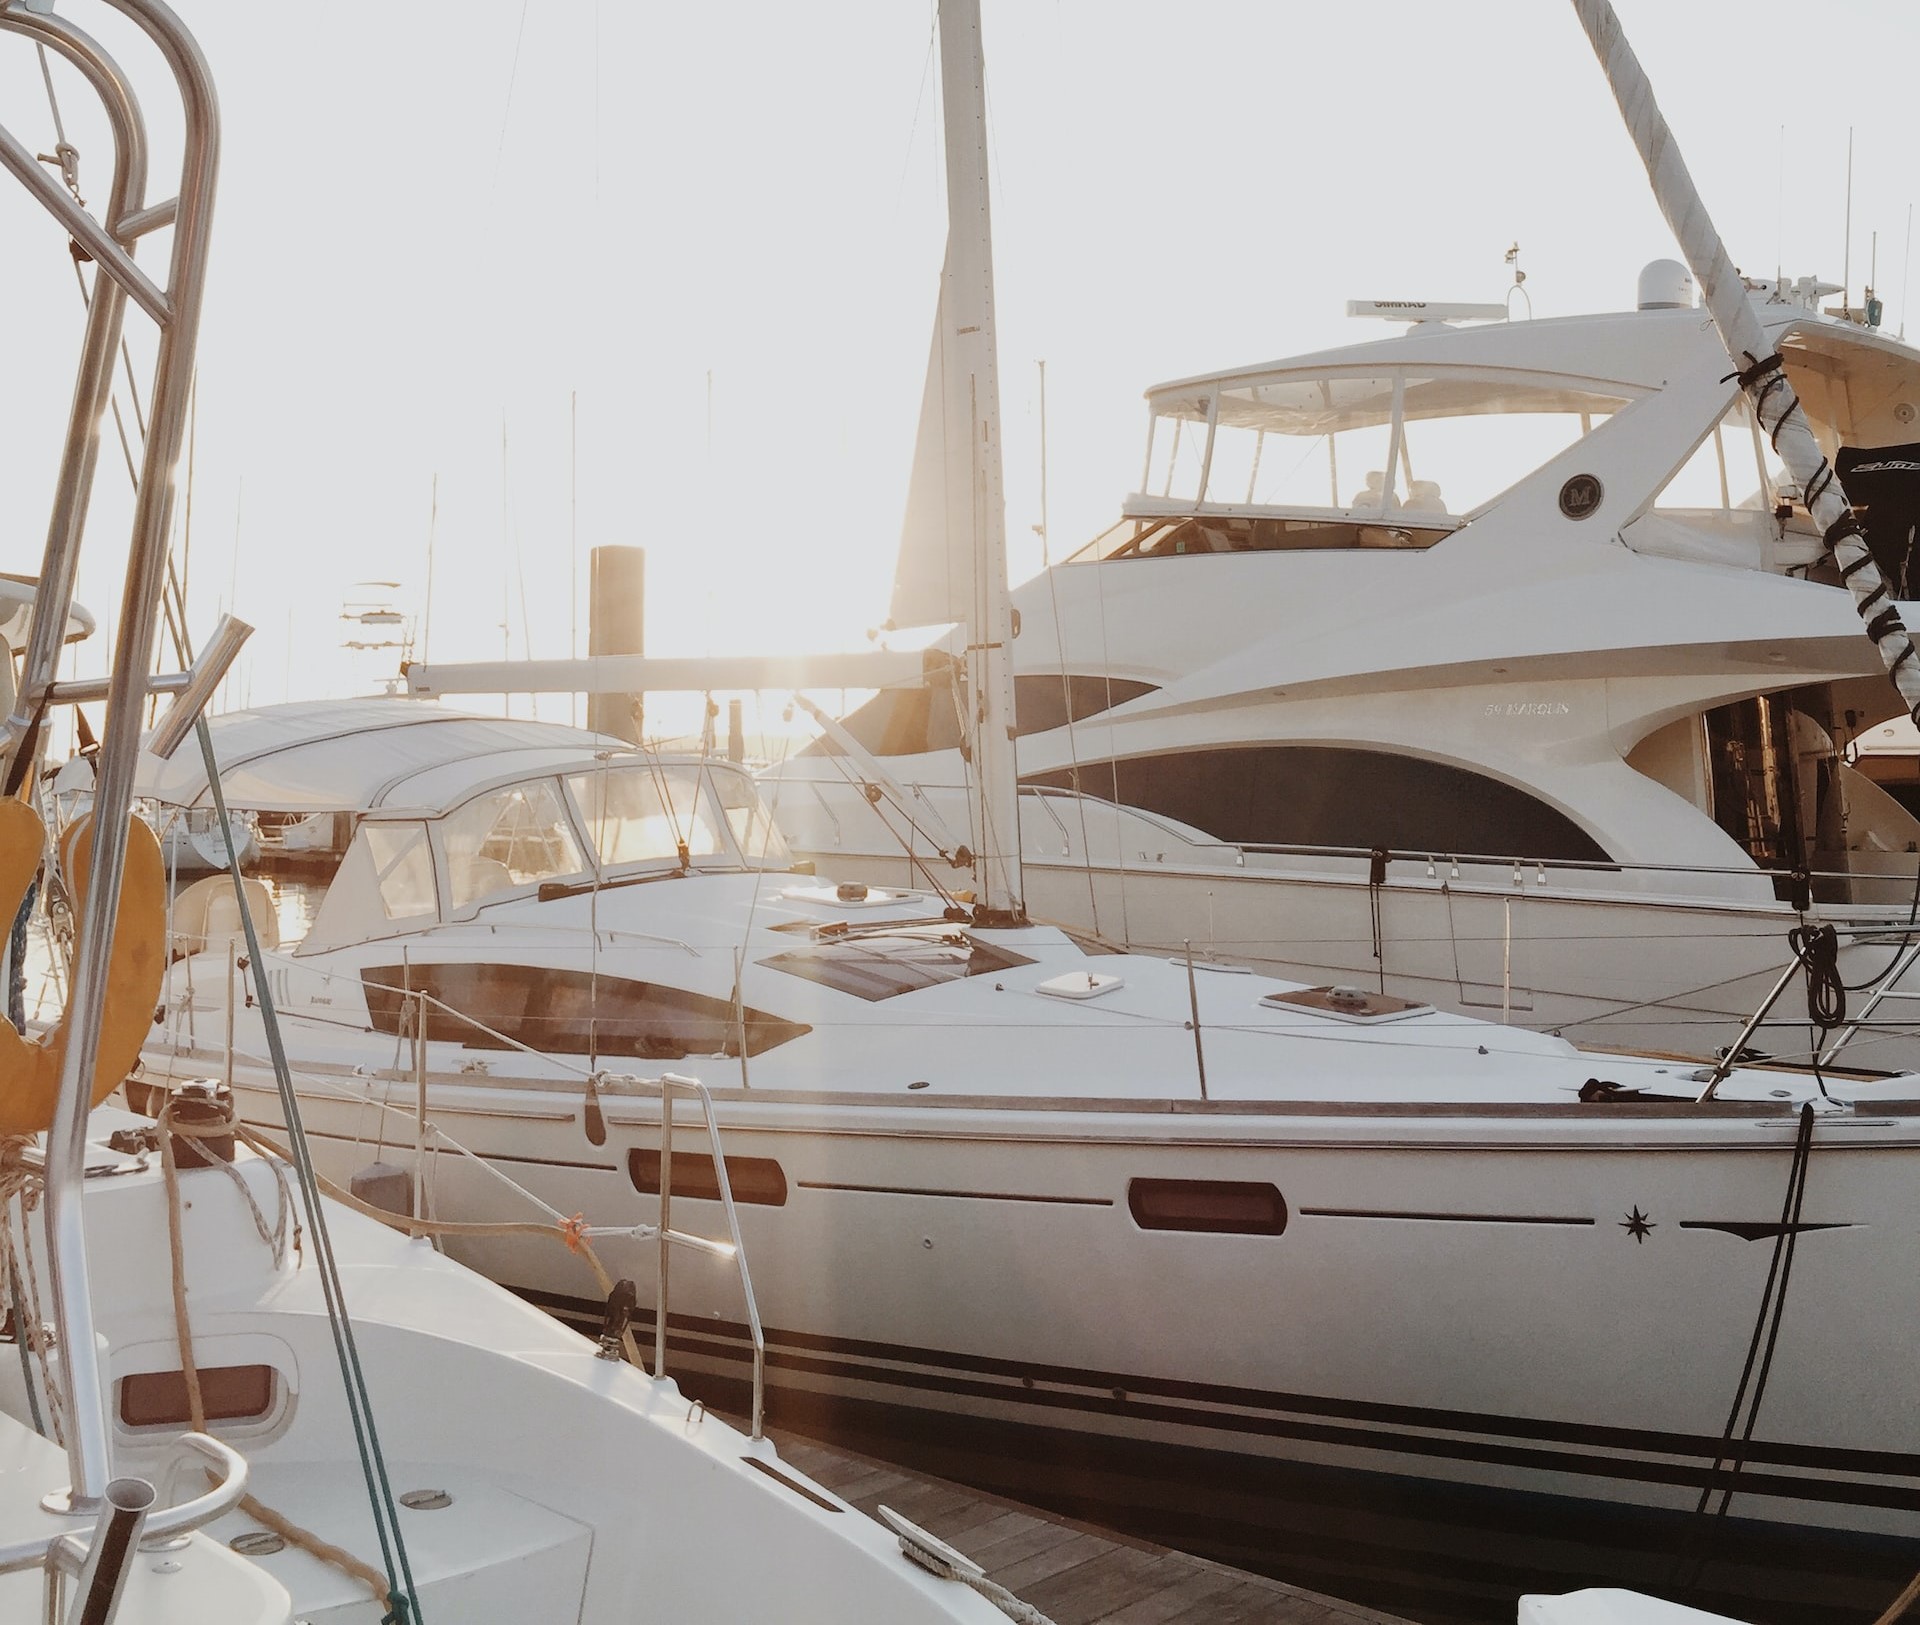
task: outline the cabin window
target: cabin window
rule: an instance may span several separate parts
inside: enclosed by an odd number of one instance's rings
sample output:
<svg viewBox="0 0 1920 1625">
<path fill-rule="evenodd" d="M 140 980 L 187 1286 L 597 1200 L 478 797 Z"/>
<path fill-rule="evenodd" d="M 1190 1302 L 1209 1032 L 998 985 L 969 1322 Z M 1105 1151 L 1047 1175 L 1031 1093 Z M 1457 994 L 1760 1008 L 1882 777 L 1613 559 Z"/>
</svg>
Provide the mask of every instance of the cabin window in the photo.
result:
<svg viewBox="0 0 1920 1625">
<path fill-rule="evenodd" d="M 1031 959 L 980 941 L 960 929 L 915 930 L 910 928 L 849 938 L 819 940 L 804 948 L 764 960 L 762 965 L 808 979 L 870 1001 L 878 1001 L 939 984 L 1034 963 Z"/>
<path fill-rule="evenodd" d="M 788 1188 L 781 1165 L 774 1159 L 727 1155 L 724 1162 L 730 1189 L 736 1203 L 770 1206 L 785 1206 Z M 676 1148 L 672 1158 L 672 1198 L 721 1199 L 712 1156 Z M 661 1188 L 661 1155 L 657 1148 L 635 1148 L 628 1153 L 628 1173 L 636 1192 L 658 1196 Z"/>
<path fill-rule="evenodd" d="M 794 861 L 792 853 L 771 818 L 766 802 L 753 782 L 744 775 L 730 770 L 716 770 L 711 774 L 710 783 L 723 812 L 729 831 L 742 857 L 750 864 L 760 867 L 783 869 L 791 867 Z"/>
<path fill-rule="evenodd" d="M 1129 1181 L 1128 1207 L 1137 1225 L 1146 1230 L 1277 1236 L 1285 1231 L 1289 1212 L 1281 1192 L 1271 1182 L 1141 1178 Z"/>
<path fill-rule="evenodd" d="M 1770 513 L 1773 503 L 1773 486 L 1763 453 L 1764 444 L 1757 431 L 1745 395 L 1741 396 L 1663 487 L 1654 504 L 1659 509 L 1704 510 L 1762 510 Z"/>
<path fill-rule="evenodd" d="M 524 1045 L 542 1052 L 664 1059 L 738 1054 L 743 1032 L 748 1054 L 754 1056 L 811 1030 L 805 1025 L 690 990 L 607 975 L 522 964 L 417 963 L 364 969 L 361 977 L 374 1030 L 399 1035 L 408 989 L 428 994 L 427 1037 L 482 1050 Z"/>
<path fill-rule="evenodd" d="M 1193 751 L 1080 765 L 1077 786 L 1070 768 L 1030 777 L 1026 783 L 1087 793 L 1171 818 L 1233 845 L 1387 850 L 1559 861 L 1607 862 L 1606 852 L 1570 818 L 1522 790 L 1463 768 L 1383 751 L 1330 747 L 1280 746 Z"/>
<path fill-rule="evenodd" d="M 589 839 L 604 868 L 661 860 L 678 861 L 683 846 L 688 858 L 713 857 L 724 852 L 720 822 L 710 797 L 703 795 L 697 771 L 660 767 L 611 767 L 569 777 L 568 786 L 582 811 Z"/>
<path fill-rule="evenodd" d="M 363 827 L 368 852 L 374 867 L 382 909 L 389 922 L 435 916 L 437 908 L 431 851 L 424 823 L 382 823 L 369 821 Z"/>
<path fill-rule="evenodd" d="M 461 807 L 444 821 L 442 838 L 448 862 L 452 905 L 457 910 L 494 894 L 548 879 L 580 874 L 587 868 L 557 785 L 551 780 L 534 780 L 483 795 Z"/>
<path fill-rule="evenodd" d="M 272 1367 L 267 1365 L 200 1367 L 198 1374 L 206 1421 L 256 1421 L 271 1415 L 277 1401 L 277 1381 Z M 123 1426 L 136 1429 L 186 1426 L 193 1420 L 185 1374 L 177 1369 L 127 1375 L 119 1383 L 118 1415 Z"/>
<path fill-rule="evenodd" d="M 1583 383 L 1474 367 L 1432 371 L 1284 373 L 1222 381 L 1157 396 L 1150 440 L 1146 496 L 1199 503 L 1311 508 L 1386 515 L 1467 515 L 1570 446 L 1626 403 L 1625 397 Z"/>
<path fill-rule="evenodd" d="M 1398 510 L 1362 521 L 1333 517 L 1304 517 L 1294 518 L 1206 515 L 1126 522 L 1133 532 L 1104 556 L 1116 559 L 1173 557 L 1203 554 L 1360 548 L 1388 550 L 1425 550 L 1451 534 L 1452 524 L 1423 524 L 1411 510 Z"/>
</svg>

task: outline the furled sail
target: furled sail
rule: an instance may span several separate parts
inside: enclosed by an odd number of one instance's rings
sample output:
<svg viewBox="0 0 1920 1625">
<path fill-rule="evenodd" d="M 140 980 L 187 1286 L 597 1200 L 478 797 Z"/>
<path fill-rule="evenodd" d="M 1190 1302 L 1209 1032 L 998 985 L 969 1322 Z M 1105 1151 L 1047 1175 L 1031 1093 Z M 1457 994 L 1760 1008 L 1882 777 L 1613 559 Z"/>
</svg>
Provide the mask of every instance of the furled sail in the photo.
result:
<svg viewBox="0 0 1920 1625">
<path fill-rule="evenodd" d="M 889 616 L 893 626 L 910 627 L 973 621 L 979 607 L 974 479 L 970 437 L 965 431 L 973 411 L 968 395 L 969 370 L 964 357 L 947 355 L 949 334 L 959 350 L 957 327 L 973 324 L 949 319 L 952 249 L 941 279 Z"/>
<path fill-rule="evenodd" d="M 984 74 L 977 0 L 943 0 L 939 17 L 942 89 L 945 118 L 948 238 L 891 612 L 896 627 L 958 622 L 965 627 L 966 717 L 973 796 L 973 838 L 983 919 L 1024 918 L 1020 869 L 1011 659 L 1012 617 L 1008 589 L 985 122 Z"/>
<path fill-rule="evenodd" d="M 1747 288 L 1732 264 L 1609 0 L 1573 0 L 1575 9 L 1610 82 L 1628 128 L 1647 169 L 1658 204 L 1681 247 L 1760 424 L 1800 488 L 1841 577 L 1851 591 L 1858 614 L 1910 716 L 1920 724 L 1920 656 L 1878 568 L 1863 525 L 1814 436 L 1778 354 L 1770 351 L 1747 297 Z"/>
</svg>

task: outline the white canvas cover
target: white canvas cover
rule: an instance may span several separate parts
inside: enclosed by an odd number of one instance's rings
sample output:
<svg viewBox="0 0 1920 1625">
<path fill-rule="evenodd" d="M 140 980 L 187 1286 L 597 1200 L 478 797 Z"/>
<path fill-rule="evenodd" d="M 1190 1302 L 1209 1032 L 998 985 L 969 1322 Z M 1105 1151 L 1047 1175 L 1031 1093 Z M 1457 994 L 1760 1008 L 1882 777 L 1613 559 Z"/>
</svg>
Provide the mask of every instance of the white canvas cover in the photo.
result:
<svg viewBox="0 0 1920 1625">
<path fill-rule="evenodd" d="M 368 698 L 342 701 L 298 702 L 239 711 L 209 719 L 214 751 L 228 805 L 243 810 L 297 813 L 328 811 L 363 812 L 380 805 L 389 787 L 433 768 L 512 750 L 626 748 L 623 742 L 560 724 L 474 715 L 427 701 Z M 199 748 L 191 741 L 166 762 L 143 752 L 134 793 L 165 804 L 186 807 L 212 805 Z"/>
</svg>

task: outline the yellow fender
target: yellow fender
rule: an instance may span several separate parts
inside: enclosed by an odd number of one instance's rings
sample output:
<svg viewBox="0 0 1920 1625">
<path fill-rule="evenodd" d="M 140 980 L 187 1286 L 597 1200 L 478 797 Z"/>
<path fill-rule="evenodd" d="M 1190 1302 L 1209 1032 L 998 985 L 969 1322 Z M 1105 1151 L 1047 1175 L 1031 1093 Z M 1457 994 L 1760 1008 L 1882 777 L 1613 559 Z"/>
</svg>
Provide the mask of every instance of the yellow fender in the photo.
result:
<svg viewBox="0 0 1920 1625">
<path fill-rule="evenodd" d="M 100 1104 L 131 1071 L 149 1031 L 165 968 L 165 872 L 157 836 L 143 820 L 129 819 L 126 860 L 100 1027 L 100 1038 L 90 1100 Z M 0 1019 L 0 1136 L 27 1136 L 43 1131 L 52 1124 L 67 1035 L 65 1014 L 51 1029 L 33 1038 L 24 1037 Z M 23 801 L 0 799 L 0 919 L 10 924 L 41 861 L 46 833 L 39 815 Z M 92 816 L 78 819 L 61 837 L 61 868 L 74 887 L 76 917 L 83 920 L 91 856 Z"/>
</svg>

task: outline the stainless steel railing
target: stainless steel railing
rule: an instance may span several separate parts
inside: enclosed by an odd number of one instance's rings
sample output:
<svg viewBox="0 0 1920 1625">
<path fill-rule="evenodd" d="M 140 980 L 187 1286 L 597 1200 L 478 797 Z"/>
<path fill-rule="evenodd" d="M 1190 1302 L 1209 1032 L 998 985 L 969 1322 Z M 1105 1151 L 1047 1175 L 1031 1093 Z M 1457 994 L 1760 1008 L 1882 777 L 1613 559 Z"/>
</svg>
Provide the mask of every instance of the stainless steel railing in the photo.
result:
<svg viewBox="0 0 1920 1625">
<path fill-rule="evenodd" d="M 750 1273 L 711 1091 L 697 1079 L 669 1072 L 656 1078 L 618 1076 L 595 1070 L 586 1079 L 590 1091 L 615 1081 L 660 1091 L 660 1214 L 657 1226 L 587 1227 L 583 1233 L 589 1238 L 608 1235 L 656 1242 L 656 1291 L 653 1377 L 666 1375 L 666 1339 L 670 1294 L 670 1247 L 680 1246 L 733 1262 L 742 1293 L 753 1351 L 752 1436 L 756 1441 L 764 1434 L 765 1338 Z M 673 1228 L 671 1222 L 673 1133 L 673 1104 L 676 1092 L 693 1096 L 699 1104 L 729 1238 L 724 1243 Z M 541 1053 L 421 990 L 405 989 L 402 995 L 410 1012 L 411 1072 L 416 1092 L 414 1195 L 417 1213 L 422 1211 L 434 1135 L 428 1120 L 429 1082 L 427 1012 L 435 1008 L 496 1043 L 533 1055 Z M 227 1029 L 227 1075 L 231 1080 L 233 1067 L 233 1028 L 230 1020 Z"/>
<path fill-rule="evenodd" d="M 151 1512 L 153 1485 L 142 1479 L 117 1479 L 106 1484 L 90 1540 L 70 1531 L 0 1545 L 0 1575 L 40 1568 L 46 1576 L 48 1619 L 60 1618 L 59 1593 L 64 1580 L 75 1579 L 89 1619 L 110 1620 L 116 1610 L 129 1567 L 142 1539 L 153 1540 L 187 1534 L 216 1520 L 239 1504 L 248 1487 L 249 1469 L 243 1457 L 221 1441 L 204 1433 L 188 1432 L 175 1441 L 176 1446 L 203 1456 L 218 1476 L 212 1487 L 195 1499 L 157 1513 Z"/>
</svg>

